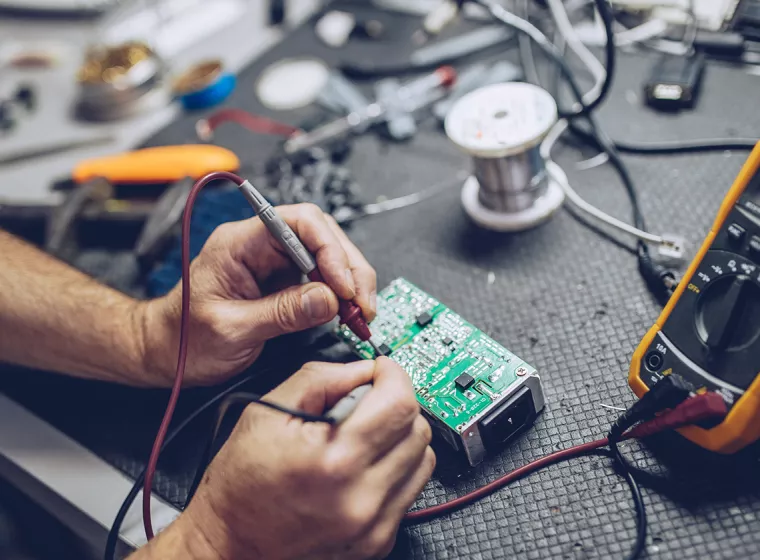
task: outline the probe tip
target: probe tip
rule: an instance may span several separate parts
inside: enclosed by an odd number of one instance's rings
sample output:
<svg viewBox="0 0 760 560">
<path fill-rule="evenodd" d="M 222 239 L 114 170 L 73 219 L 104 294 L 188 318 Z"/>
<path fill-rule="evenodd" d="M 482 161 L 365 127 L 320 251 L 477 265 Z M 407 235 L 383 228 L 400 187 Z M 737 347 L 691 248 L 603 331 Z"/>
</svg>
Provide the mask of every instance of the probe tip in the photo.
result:
<svg viewBox="0 0 760 560">
<path fill-rule="evenodd" d="M 369 341 L 368 341 L 371 346 L 375 352 L 377 357 L 383 356 L 386 355 L 382 351 L 377 344 L 370 339 Z"/>
</svg>

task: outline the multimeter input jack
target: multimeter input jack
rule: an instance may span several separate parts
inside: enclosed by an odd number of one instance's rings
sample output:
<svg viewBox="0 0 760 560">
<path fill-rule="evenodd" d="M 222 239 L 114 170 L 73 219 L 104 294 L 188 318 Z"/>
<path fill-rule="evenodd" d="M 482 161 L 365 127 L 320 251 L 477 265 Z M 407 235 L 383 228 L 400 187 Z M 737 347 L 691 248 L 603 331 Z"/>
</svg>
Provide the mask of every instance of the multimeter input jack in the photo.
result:
<svg viewBox="0 0 760 560">
<path fill-rule="evenodd" d="M 645 363 L 647 368 L 652 372 L 658 372 L 663 364 L 663 357 L 659 352 L 653 351 L 648 353 L 645 359 Z"/>
</svg>

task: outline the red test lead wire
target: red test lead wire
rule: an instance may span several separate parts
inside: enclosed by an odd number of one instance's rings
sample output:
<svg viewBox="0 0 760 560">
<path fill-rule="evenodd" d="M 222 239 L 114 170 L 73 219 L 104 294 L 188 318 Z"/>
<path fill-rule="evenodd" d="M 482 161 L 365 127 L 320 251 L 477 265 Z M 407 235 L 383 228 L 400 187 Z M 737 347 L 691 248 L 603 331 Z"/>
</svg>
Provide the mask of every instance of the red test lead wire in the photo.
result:
<svg viewBox="0 0 760 560">
<path fill-rule="evenodd" d="M 181 252 L 182 256 L 182 302 L 180 326 L 180 339 L 176 374 L 169 401 L 152 449 L 145 475 L 143 490 L 143 519 L 146 536 L 150 541 L 154 535 L 151 519 L 150 504 L 152 485 L 159 455 L 176 407 L 184 376 L 188 351 L 188 336 L 190 313 L 190 227 L 193 206 L 201 189 L 210 182 L 216 180 L 229 180 L 240 187 L 247 181 L 230 172 L 213 172 L 199 179 L 193 186 L 187 200 L 182 220 Z M 371 335 L 369 328 L 358 306 L 350 301 L 340 300 L 339 311 L 341 322 L 346 324 L 361 340 L 368 341 Z M 309 271 L 308 278 L 313 281 L 324 282 L 317 269 Z"/>
<path fill-rule="evenodd" d="M 253 133 L 288 137 L 295 133 L 301 131 L 298 128 L 260 115 L 253 114 L 241 109 L 231 108 L 226 108 L 220 110 L 205 118 L 201 119 L 196 122 L 196 133 L 199 138 L 204 141 L 210 141 L 213 137 L 214 131 L 222 124 L 226 122 L 233 122 L 245 128 Z"/>
<path fill-rule="evenodd" d="M 507 485 L 544 467 L 607 446 L 609 442 L 606 437 L 598 440 L 582 444 L 544 456 L 510 472 L 490 483 L 460 497 L 438 505 L 407 513 L 404 518 L 405 524 L 410 525 L 416 524 L 448 514 L 483 498 L 493 493 Z M 626 433 L 622 439 L 628 439 L 646 437 L 667 430 L 675 429 L 703 421 L 726 417 L 727 407 L 721 396 L 716 393 L 708 392 L 688 399 L 670 411 L 666 412 L 654 419 L 636 426 Z"/>
<path fill-rule="evenodd" d="M 213 180 L 229 180 L 240 186 L 244 180 L 233 173 L 225 172 L 213 172 L 206 175 L 195 182 L 189 194 L 182 219 L 181 257 L 182 265 L 182 275 L 181 279 L 182 291 L 179 350 L 175 377 L 167 407 L 153 445 L 148 464 L 146 468 L 143 489 L 143 522 L 146 536 L 149 541 L 154 535 L 151 518 L 150 505 L 152 486 L 159 455 L 176 407 L 184 376 L 188 351 L 188 342 L 190 311 L 190 231 L 192 208 L 201 189 Z"/>
</svg>

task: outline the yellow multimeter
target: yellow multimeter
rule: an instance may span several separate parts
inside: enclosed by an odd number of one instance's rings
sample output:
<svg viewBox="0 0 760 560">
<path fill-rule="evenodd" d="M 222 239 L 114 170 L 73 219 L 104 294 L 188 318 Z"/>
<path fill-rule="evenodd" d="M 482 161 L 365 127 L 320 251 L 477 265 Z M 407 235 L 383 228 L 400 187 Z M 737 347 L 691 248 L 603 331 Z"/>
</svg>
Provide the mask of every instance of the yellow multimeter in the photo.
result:
<svg viewBox="0 0 760 560">
<path fill-rule="evenodd" d="M 733 453 L 760 439 L 760 143 L 758 143 L 724 200 L 712 228 L 672 297 L 656 322 L 643 339 L 634 354 L 629 373 L 629 384 L 639 398 L 667 374 L 678 373 L 700 390 L 710 390 L 721 394 L 729 407 L 729 413 L 720 424 L 710 427 L 689 427 L 679 430 L 685 437 L 706 449 L 722 453 Z"/>
</svg>

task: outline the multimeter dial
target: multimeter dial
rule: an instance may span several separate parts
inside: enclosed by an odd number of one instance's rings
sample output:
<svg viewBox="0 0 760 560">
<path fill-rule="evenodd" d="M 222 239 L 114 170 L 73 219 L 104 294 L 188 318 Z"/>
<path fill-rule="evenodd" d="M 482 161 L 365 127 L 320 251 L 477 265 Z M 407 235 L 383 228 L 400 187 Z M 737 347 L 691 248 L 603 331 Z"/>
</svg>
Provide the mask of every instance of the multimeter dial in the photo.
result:
<svg viewBox="0 0 760 560">
<path fill-rule="evenodd" d="M 760 324 L 757 320 L 760 315 L 760 287 L 751 276 L 743 274 L 731 274 L 719 278 L 710 282 L 698 299 L 695 319 L 697 331 L 701 339 L 710 351 L 714 353 L 739 351 L 753 343 L 760 334 Z"/>
<path fill-rule="evenodd" d="M 748 258 L 729 251 L 719 250 L 709 250 L 689 282 L 682 296 L 662 330 L 671 343 L 703 369 L 710 372 L 713 376 L 741 389 L 746 389 L 757 374 L 760 361 L 760 267 Z"/>
</svg>

